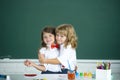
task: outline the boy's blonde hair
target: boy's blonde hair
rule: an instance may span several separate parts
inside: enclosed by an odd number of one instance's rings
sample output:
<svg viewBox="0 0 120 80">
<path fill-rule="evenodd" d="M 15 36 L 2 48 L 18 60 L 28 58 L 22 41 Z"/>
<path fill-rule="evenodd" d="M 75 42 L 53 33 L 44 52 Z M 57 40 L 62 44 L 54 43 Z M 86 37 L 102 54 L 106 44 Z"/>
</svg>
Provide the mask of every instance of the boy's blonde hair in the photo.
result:
<svg viewBox="0 0 120 80">
<path fill-rule="evenodd" d="M 65 46 L 66 48 L 68 44 L 69 46 L 69 44 L 73 47 L 71 48 L 76 48 L 77 46 L 77 38 L 76 33 L 72 25 L 70 24 L 61 24 L 63 25 L 59 25 L 56 29 L 56 33 L 59 33 L 66 36 Z"/>
</svg>

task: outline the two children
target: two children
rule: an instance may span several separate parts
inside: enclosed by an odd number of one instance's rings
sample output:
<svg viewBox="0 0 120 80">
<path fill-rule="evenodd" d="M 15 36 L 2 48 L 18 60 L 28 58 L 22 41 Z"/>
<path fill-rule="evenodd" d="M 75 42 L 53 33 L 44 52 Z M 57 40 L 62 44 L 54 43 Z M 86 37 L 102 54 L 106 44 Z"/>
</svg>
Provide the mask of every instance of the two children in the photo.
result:
<svg viewBox="0 0 120 80">
<path fill-rule="evenodd" d="M 75 50 L 77 46 L 77 37 L 74 29 L 72 25 L 70 24 L 61 24 L 63 25 L 59 25 L 56 29 L 56 40 L 57 42 L 60 46 L 60 56 L 56 58 L 52 59 L 46 59 L 42 57 L 39 58 L 41 63 L 54 64 L 59 64 L 63 65 L 60 67 L 63 69 L 61 69 L 63 73 L 67 73 L 68 69 L 75 70 L 76 68 L 76 50 Z"/>
<path fill-rule="evenodd" d="M 61 69 L 61 72 L 59 73 L 67 73 L 68 69 L 75 70 L 76 68 L 76 50 L 75 50 L 77 46 L 77 37 L 74 29 L 72 25 L 70 24 L 61 24 L 63 25 L 59 25 L 56 29 L 55 34 L 56 32 L 56 38 L 57 44 L 61 45 L 60 46 L 60 48 L 59 52 L 60 50 L 59 56 L 58 56 L 54 58 L 46 58 L 42 55 L 41 54 L 37 55 L 39 56 L 39 61 L 45 65 L 46 64 L 48 64 L 59 65 Z"/>
</svg>

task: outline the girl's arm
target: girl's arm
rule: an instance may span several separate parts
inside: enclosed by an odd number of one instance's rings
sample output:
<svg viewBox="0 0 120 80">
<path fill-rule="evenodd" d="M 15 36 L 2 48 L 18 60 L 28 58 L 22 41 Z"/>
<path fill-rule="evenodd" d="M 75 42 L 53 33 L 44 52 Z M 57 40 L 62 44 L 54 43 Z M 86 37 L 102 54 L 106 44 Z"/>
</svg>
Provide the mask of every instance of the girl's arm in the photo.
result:
<svg viewBox="0 0 120 80">
<path fill-rule="evenodd" d="M 52 59 L 45 59 L 44 58 L 43 63 L 52 64 L 61 64 L 59 60 L 56 58 Z"/>
<path fill-rule="evenodd" d="M 44 66 L 45 65 L 40 65 L 40 66 L 29 60 L 27 60 L 23 63 L 28 65 L 25 65 L 31 67 L 32 66 L 38 70 L 43 71 L 45 71 L 46 70 Z"/>
<path fill-rule="evenodd" d="M 40 63 L 43 64 L 42 59 L 46 59 L 45 58 L 44 54 L 38 53 L 38 58 Z"/>
<path fill-rule="evenodd" d="M 32 64 L 32 66 L 38 70 L 43 71 L 45 71 L 46 70 L 44 65 L 42 65 Z"/>
<path fill-rule="evenodd" d="M 45 59 L 45 58 L 42 54 L 38 54 L 39 59 L 40 63 L 41 63 L 45 64 L 43 63 L 50 64 L 60 64 L 60 62 L 57 58 L 49 59 Z"/>
</svg>

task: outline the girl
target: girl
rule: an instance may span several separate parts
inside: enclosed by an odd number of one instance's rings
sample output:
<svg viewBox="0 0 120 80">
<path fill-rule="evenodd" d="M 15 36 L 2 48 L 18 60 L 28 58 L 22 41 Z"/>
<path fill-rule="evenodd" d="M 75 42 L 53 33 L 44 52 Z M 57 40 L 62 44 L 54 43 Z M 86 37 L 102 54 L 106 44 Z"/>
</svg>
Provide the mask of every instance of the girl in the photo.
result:
<svg viewBox="0 0 120 80">
<path fill-rule="evenodd" d="M 56 29 L 56 40 L 57 42 L 60 46 L 60 56 L 56 58 L 50 59 L 46 59 L 43 57 L 39 55 L 40 62 L 48 64 L 61 64 L 62 66 L 62 72 L 66 74 L 68 70 L 68 69 L 75 70 L 76 68 L 76 50 L 75 50 L 77 46 L 77 37 L 74 29 L 72 25 L 70 24 L 61 24 L 63 25 L 59 25 Z"/>
<path fill-rule="evenodd" d="M 58 47 L 55 43 L 55 28 L 49 27 L 45 27 L 42 32 L 41 35 L 42 44 L 42 48 L 39 50 L 39 54 L 37 54 L 45 58 L 46 59 L 55 58 L 59 56 Z M 29 60 L 27 60 L 23 63 L 27 66 L 32 66 L 41 71 L 42 71 L 42 75 L 43 74 L 56 73 L 54 74 L 61 72 L 61 69 L 59 64 L 53 65 L 55 64 L 43 64 L 40 66 Z"/>
</svg>

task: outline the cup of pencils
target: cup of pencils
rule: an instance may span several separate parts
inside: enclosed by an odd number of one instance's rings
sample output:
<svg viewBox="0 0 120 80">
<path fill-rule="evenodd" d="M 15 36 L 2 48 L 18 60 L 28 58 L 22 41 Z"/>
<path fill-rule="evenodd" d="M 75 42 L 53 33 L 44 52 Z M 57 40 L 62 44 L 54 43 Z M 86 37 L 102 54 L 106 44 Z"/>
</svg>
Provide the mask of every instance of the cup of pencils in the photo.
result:
<svg viewBox="0 0 120 80">
<path fill-rule="evenodd" d="M 96 72 L 96 80 L 111 80 L 111 67 L 110 69 L 111 63 L 109 62 L 99 62 L 97 63 Z"/>
</svg>

